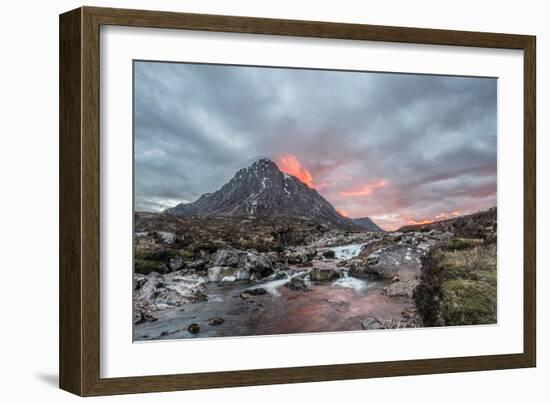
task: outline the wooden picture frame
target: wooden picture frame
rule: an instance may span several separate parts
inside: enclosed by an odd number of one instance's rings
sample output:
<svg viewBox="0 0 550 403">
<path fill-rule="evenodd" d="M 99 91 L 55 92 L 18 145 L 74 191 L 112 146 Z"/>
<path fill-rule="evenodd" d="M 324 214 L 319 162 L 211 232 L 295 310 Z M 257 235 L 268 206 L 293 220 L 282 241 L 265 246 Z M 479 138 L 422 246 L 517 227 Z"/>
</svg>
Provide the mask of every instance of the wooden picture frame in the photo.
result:
<svg viewBox="0 0 550 403">
<path fill-rule="evenodd" d="M 536 290 L 535 286 L 536 248 L 536 151 L 535 143 L 536 84 L 536 42 L 534 36 L 319 22 L 103 8 L 82 7 L 60 15 L 60 309 L 60 388 L 78 395 L 85 396 L 289 383 L 487 370 L 532 367 L 536 365 Z M 524 303 L 523 354 L 513 354 L 301 367 L 116 378 L 100 378 L 99 254 L 100 234 L 99 110 L 100 30 L 101 25 L 111 25 L 326 38 L 523 50 L 524 54 L 524 277 Z"/>
</svg>

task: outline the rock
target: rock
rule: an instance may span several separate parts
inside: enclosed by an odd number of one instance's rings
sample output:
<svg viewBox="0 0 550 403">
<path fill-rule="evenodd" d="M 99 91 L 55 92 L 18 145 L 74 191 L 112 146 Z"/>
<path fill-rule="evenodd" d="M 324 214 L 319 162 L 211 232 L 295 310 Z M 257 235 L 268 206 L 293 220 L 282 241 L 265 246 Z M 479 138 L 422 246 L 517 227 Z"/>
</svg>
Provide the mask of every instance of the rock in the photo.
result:
<svg viewBox="0 0 550 403">
<path fill-rule="evenodd" d="M 378 263 L 379 259 L 379 254 L 373 253 L 367 257 L 367 264 L 374 265 Z"/>
<path fill-rule="evenodd" d="M 310 289 L 306 283 L 304 278 L 296 277 L 294 277 L 288 282 L 284 284 L 285 287 L 291 290 L 296 291 L 309 291 Z"/>
<path fill-rule="evenodd" d="M 134 308 L 134 324 L 139 324 L 147 322 L 153 322 L 158 320 L 151 311 L 150 305 L 144 301 L 140 301 L 142 302 L 138 304 Z"/>
<path fill-rule="evenodd" d="M 242 251 L 230 249 L 220 249 L 213 254 L 211 259 L 213 266 L 221 266 L 236 267 L 238 266 Z"/>
<path fill-rule="evenodd" d="M 246 299 L 252 296 L 258 296 L 267 294 L 267 290 L 261 287 L 258 287 L 254 288 L 246 289 L 240 293 L 241 298 Z"/>
<path fill-rule="evenodd" d="M 207 277 L 209 282 L 233 282 L 246 280 L 250 280 L 250 271 L 244 269 L 240 269 L 232 267 L 224 266 L 214 266 L 209 268 L 207 272 Z"/>
<path fill-rule="evenodd" d="M 181 269 L 183 267 L 184 263 L 183 259 L 179 256 L 178 256 L 171 258 L 168 264 L 169 267 L 174 271 Z"/>
<path fill-rule="evenodd" d="M 197 259 L 190 261 L 186 262 L 186 266 L 189 270 L 193 270 L 198 271 L 196 272 L 203 271 L 206 267 L 207 262 L 208 264 L 208 260 L 204 259 Z"/>
<path fill-rule="evenodd" d="M 395 276 L 392 278 L 392 282 L 399 282 L 400 280 L 399 276 Z"/>
<path fill-rule="evenodd" d="M 311 244 L 313 247 L 320 248 L 335 247 L 343 245 L 356 244 L 362 244 L 367 243 L 371 241 L 376 238 L 375 234 L 364 231 L 356 232 L 351 232 L 334 229 L 322 235 Z"/>
<path fill-rule="evenodd" d="M 400 241 L 403 235 L 403 233 L 401 232 L 395 232 L 391 233 L 385 234 L 385 238 L 392 242 L 396 242 Z"/>
<path fill-rule="evenodd" d="M 327 250 L 323 252 L 322 253 L 321 255 L 326 259 L 335 259 L 336 255 L 334 250 Z"/>
<path fill-rule="evenodd" d="M 348 272 L 349 276 L 357 278 L 365 279 L 369 279 L 373 277 L 372 273 L 368 269 L 368 265 L 367 260 L 363 259 L 355 259 L 351 264 Z"/>
<path fill-rule="evenodd" d="M 228 281 L 251 280 L 258 280 L 273 273 L 273 266 L 270 255 L 264 255 L 254 251 L 246 251 L 234 249 L 220 249 L 213 255 L 211 259 L 213 266 L 208 269 L 208 279 L 212 282 Z"/>
<path fill-rule="evenodd" d="M 276 272 L 266 278 L 269 280 L 280 280 L 285 278 L 289 276 L 286 275 L 288 274 L 283 271 L 278 271 L 280 272 Z"/>
<path fill-rule="evenodd" d="M 226 321 L 222 318 L 212 318 L 208 320 L 208 325 L 211 326 L 218 326 L 224 323 Z"/>
<path fill-rule="evenodd" d="M 377 319 L 373 317 L 369 317 L 361 321 L 361 325 L 364 330 L 374 330 L 381 329 L 383 328 L 383 324 Z"/>
<path fill-rule="evenodd" d="M 190 303 L 201 301 L 205 301 L 207 297 L 205 293 L 206 287 L 206 281 L 203 277 L 195 275 L 187 275 L 182 271 L 178 271 L 163 275 L 155 272 L 145 276 L 138 274 L 134 274 L 134 282 L 142 285 L 133 292 L 135 316 L 138 321 L 144 315 L 138 311 L 146 309 L 152 312 L 169 307 L 175 307 Z"/>
<path fill-rule="evenodd" d="M 334 280 L 340 277 L 339 273 L 336 269 L 330 268 L 326 268 L 314 267 L 310 272 L 310 277 L 312 281 L 329 281 Z"/>
<path fill-rule="evenodd" d="M 412 298 L 414 290 L 418 285 L 420 281 L 418 280 L 409 280 L 407 281 L 401 281 L 395 282 L 389 285 L 384 288 L 384 293 L 389 296 L 393 297 L 398 296 L 406 296 Z"/>
<path fill-rule="evenodd" d="M 200 332 L 200 325 L 197 323 L 192 323 L 187 327 L 187 331 L 192 334 L 196 334 Z"/>
<path fill-rule="evenodd" d="M 315 257 L 316 253 L 315 249 L 307 247 L 294 247 L 286 249 L 283 255 L 283 259 L 285 259 L 288 264 L 306 264 L 310 263 L 313 258 Z"/>
<path fill-rule="evenodd" d="M 363 269 L 362 274 L 368 277 L 376 279 L 384 279 L 391 280 L 397 276 L 402 279 L 405 274 L 409 278 L 414 275 L 420 275 L 420 258 L 424 252 L 422 249 L 404 244 L 399 244 L 380 249 L 368 256 L 366 268 Z"/>
<path fill-rule="evenodd" d="M 171 232 L 163 231 L 158 231 L 158 234 L 162 242 L 169 245 L 173 244 L 176 240 L 176 236 L 175 233 Z"/>
<path fill-rule="evenodd" d="M 147 279 L 143 277 L 142 278 L 134 279 L 134 290 L 136 291 L 140 289 L 147 281 Z"/>
<path fill-rule="evenodd" d="M 399 242 L 403 244 L 409 244 L 415 246 L 419 244 L 421 240 L 420 238 L 421 234 L 415 232 L 411 233 L 403 234 Z"/>
<path fill-rule="evenodd" d="M 139 274 L 147 275 L 153 273 L 167 274 L 172 271 L 167 265 L 162 262 L 152 260 L 148 260 L 136 258 L 134 261 L 134 273 Z"/>
</svg>

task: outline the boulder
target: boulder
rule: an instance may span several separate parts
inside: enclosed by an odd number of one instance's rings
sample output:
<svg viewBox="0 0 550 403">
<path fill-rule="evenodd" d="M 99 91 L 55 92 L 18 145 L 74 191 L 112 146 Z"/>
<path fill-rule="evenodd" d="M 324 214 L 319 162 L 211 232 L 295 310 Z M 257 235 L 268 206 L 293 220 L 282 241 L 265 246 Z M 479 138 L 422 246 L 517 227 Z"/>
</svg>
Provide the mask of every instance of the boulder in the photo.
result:
<svg viewBox="0 0 550 403">
<path fill-rule="evenodd" d="M 200 325 L 197 323 L 191 323 L 187 328 L 187 330 L 189 333 L 196 334 L 200 332 Z"/>
<path fill-rule="evenodd" d="M 335 259 L 336 257 L 335 251 L 333 250 L 325 250 L 327 251 L 323 251 L 321 255 L 326 259 Z"/>
<path fill-rule="evenodd" d="M 186 266 L 189 270 L 193 270 L 199 272 L 205 270 L 208 260 L 206 259 L 197 259 L 190 261 L 186 262 Z"/>
<path fill-rule="evenodd" d="M 313 281 L 331 281 L 339 278 L 340 276 L 338 270 L 331 268 L 326 268 L 314 267 L 310 272 L 310 279 Z"/>
<path fill-rule="evenodd" d="M 169 267 L 174 271 L 181 269 L 184 265 L 184 263 L 183 259 L 179 256 L 174 256 L 176 257 L 171 258 L 168 264 Z"/>
<path fill-rule="evenodd" d="M 212 255 L 211 260 L 213 266 L 222 266 L 235 267 L 239 266 L 239 264 L 241 257 L 244 252 L 239 250 L 229 249 L 220 249 Z"/>
<path fill-rule="evenodd" d="M 240 297 L 244 299 L 246 299 L 250 297 L 263 295 L 267 294 L 267 290 L 261 287 L 258 287 L 254 288 L 246 289 L 240 293 Z"/>
<path fill-rule="evenodd" d="M 309 291 L 310 289 L 304 279 L 305 278 L 298 277 L 294 277 L 288 282 L 284 284 L 285 287 L 291 290 L 296 291 Z"/>
<path fill-rule="evenodd" d="M 263 254 L 253 251 L 246 251 L 235 249 L 219 249 L 211 258 L 212 266 L 208 270 L 208 277 L 209 281 L 227 281 L 250 280 L 258 280 L 273 273 L 272 256 Z"/>
<path fill-rule="evenodd" d="M 286 260 L 287 264 L 308 264 L 315 257 L 316 253 L 315 249 L 306 247 L 295 247 L 293 248 L 289 248 L 284 252 L 283 259 Z"/>
<path fill-rule="evenodd" d="M 368 263 L 366 259 L 354 259 L 350 266 L 350 268 L 348 272 L 349 276 L 362 279 L 369 279 L 373 277 L 372 273 L 368 270 Z"/>
<path fill-rule="evenodd" d="M 172 232 L 162 231 L 158 231 L 158 234 L 162 242 L 169 245 L 174 244 L 174 243 L 176 240 L 176 234 Z"/>
<path fill-rule="evenodd" d="M 225 266 L 213 266 L 208 269 L 207 273 L 207 277 L 209 282 L 232 282 L 250 280 L 250 271 L 233 267 Z"/>
<path fill-rule="evenodd" d="M 150 304 L 145 301 L 140 301 L 134 305 L 134 324 L 139 324 L 147 322 L 153 322 L 158 319 L 152 313 Z"/>
<path fill-rule="evenodd" d="M 418 285 L 420 281 L 418 280 L 409 280 L 405 281 L 400 281 L 394 282 L 384 288 L 384 293 L 389 296 L 393 297 L 402 296 L 406 296 L 412 298 L 414 290 Z"/>
<path fill-rule="evenodd" d="M 407 244 L 415 246 L 419 244 L 421 240 L 421 234 L 417 233 L 418 232 L 415 232 L 411 233 L 403 234 L 401 238 L 400 243 L 405 244 Z"/>
<path fill-rule="evenodd" d="M 134 283 L 141 285 L 133 292 L 134 300 L 134 312 L 136 320 L 147 320 L 149 311 L 153 312 L 168 307 L 175 307 L 208 299 L 205 293 L 206 287 L 206 280 L 202 277 L 194 275 L 186 275 L 182 270 L 164 275 L 154 272 L 145 276 L 138 274 L 134 274 Z"/>
<path fill-rule="evenodd" d="M 405 277 L 409 278 L 416 274 L 420 274 L 420 258 L 424 251 L 419 248 L 405 244 L 399 244 L 381 249 L 369 255 L 367 258 L 366 266 L 357 271 L 362 275 L 367 278 L 390 280 L 394 279 L 396 276 L 400 278 L 406 273 Z M 358 276 L 354 271 L 350 270 L 350 275 Z"/>
<path fill-rule="evenodd" d="M 367 317 L 367 318 L 361 321 L 361 325 L 364 330 L 374 330 L 383 329 L 383 325 L 382 324 L 377 318 L 371 317 Z"/>
</svg>

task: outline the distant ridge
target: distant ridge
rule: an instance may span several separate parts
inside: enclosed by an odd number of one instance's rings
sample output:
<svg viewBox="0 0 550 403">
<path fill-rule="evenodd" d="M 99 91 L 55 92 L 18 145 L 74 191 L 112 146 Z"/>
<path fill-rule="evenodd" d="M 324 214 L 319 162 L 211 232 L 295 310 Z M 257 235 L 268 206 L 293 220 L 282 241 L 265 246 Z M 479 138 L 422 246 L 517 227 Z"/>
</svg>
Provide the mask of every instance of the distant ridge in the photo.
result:
<svg viewBox="0 0 550 403">
<path fill-rule="evenodd" d="M 482 237 L 488 227 L 492 227 L 496 232 L 497 220 L 497 207 L 492 207 L 487 210 L 446 219 L 429 223 L 421 224 L 408 225 L 401 227 L 398 231 L 404 232 L 415 231 L 424 231 L 433 229 L 441 231 L 448 231 L 457 234 L 458 236 L 473 237 L 477 236 Z"/>
</svg>

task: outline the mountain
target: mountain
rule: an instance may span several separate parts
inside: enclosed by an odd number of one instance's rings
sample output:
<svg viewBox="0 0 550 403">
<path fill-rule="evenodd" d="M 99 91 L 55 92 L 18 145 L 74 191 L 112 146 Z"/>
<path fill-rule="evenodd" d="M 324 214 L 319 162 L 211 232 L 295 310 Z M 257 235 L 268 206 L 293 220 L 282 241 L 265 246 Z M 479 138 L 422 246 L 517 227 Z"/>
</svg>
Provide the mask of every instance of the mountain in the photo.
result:
<svg viewBox="0 0 550 403">
<path fill-rule="evenodd" d="M 363 217 L 361 218 L 352 218 L 352 221 L 356 224 L 365 229 L 368 231 L 375 232 L 385 232 L 384 230 L 375 223 L 368 217 Z"/>
<path fill-rule="evenodd" d="M 336 212 L 335 208 L 314 189 L 310 188 L 305 184 L 295 177 L 281 172 L 275 163 L 267 158 L 262 158 L 251 165 L 238 171 L 233 178 L 214 193 L 206 193 L 192 203 L 178 205 L 165 211 L 165 213 L 183 216 L 203 216 L 208 215 L 217 216 L 296 217 L 311 219 L 318 222 L 345 229 L 358 229 L 354 222 Z"/>
</svg>

